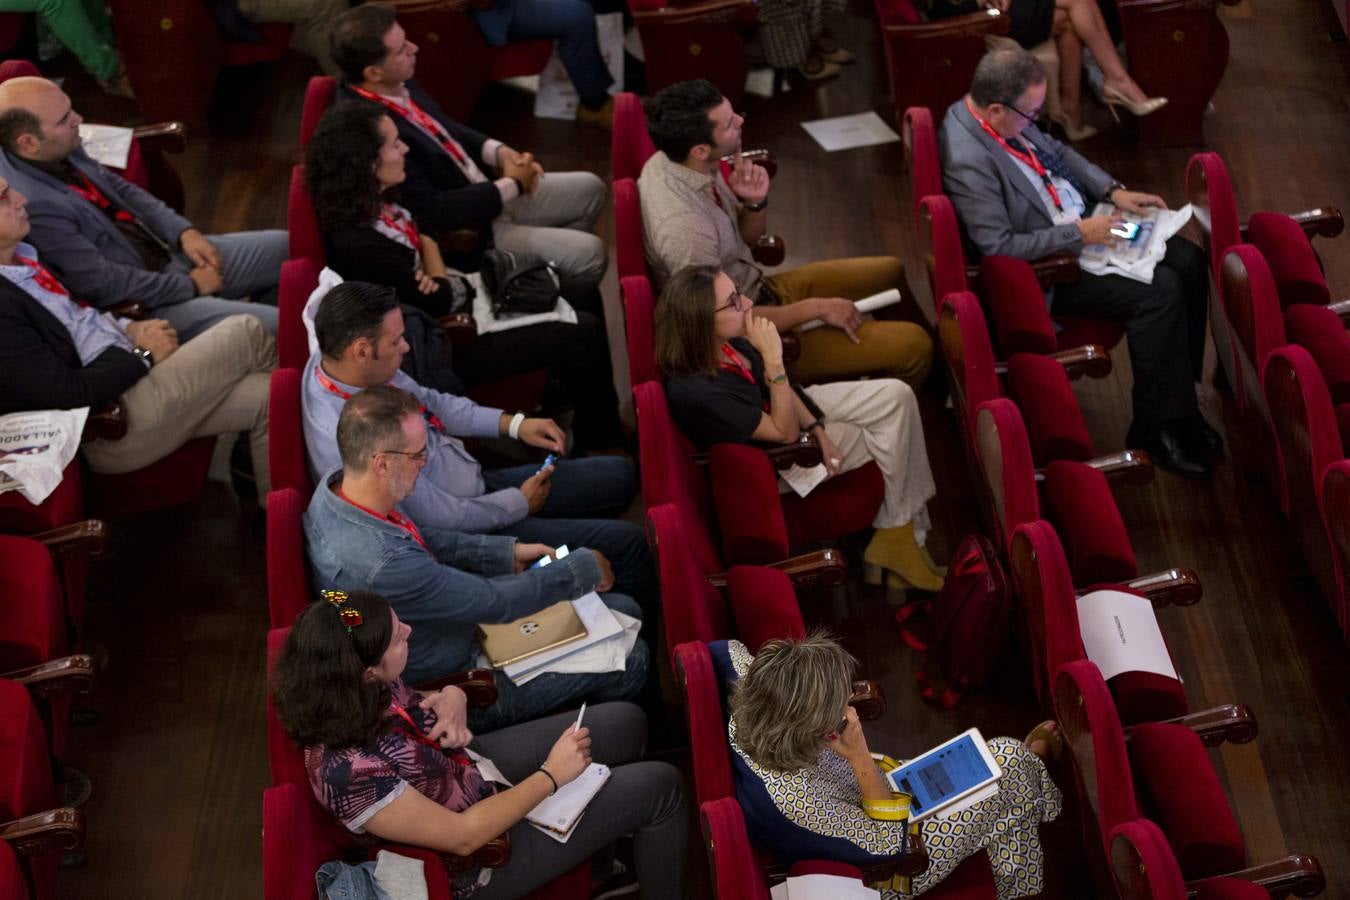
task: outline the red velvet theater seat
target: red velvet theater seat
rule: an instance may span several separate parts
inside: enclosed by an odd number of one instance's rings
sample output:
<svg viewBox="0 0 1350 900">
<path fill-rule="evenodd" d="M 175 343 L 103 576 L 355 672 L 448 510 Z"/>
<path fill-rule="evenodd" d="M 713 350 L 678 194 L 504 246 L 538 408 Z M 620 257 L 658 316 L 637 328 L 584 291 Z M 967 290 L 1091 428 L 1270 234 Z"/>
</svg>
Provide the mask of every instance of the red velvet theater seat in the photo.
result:
<svg viewBox="0 0 1350 900">
<path fill-rule="evenodd" d="M 1055 314 L 1046 311 L 1044 289 L 1035 269 L 1026 261 L 1004 256 L 988 256 L 980 261 L 981 295 L 994 323 L 998 347 L 1005 354 L 1024 352 L 1044 354 L 1086 345 L 1095 345 L 1110 350 L 1124 337 L 1124 327 L 1120 322 Z M 1060 327 L 1058 333 L 1050 324 L 1051 320 Z"/>
<path fill-rule="evenodd" d="M 1129 729 L 1129 746 L 1108 689 L 1094 664 L 1085 661 L 1066 664 L 1055 677 L 1054 704 L 1068 747 L 1083 816 L 1085 846 L 1105 870 L 1110 853 L 1109 837 L 1118 826 L 1146 816 L 1158 824 L 1186 879 L 1238 874 L 1247 863 L 1247 849 L 1218 777 L 1197 732 L 1183 724 L 1141 724 Z M 1260 880 L 1271 889 L 1320 874 L 1320 866 L 1310 857 L 1292 856 L 1271 864 Z"/>
<path fill-rule="evenodd" d="M 268 598 L 271 628 L 289 627 L 298 615 L 316 596 L 310 580 L 304 542 L 302 518 L 308 503 L 308 496 L 293 488 L 272 491 L 268 496 L 267 521 L 267 564 Z"/>
<path fill-rule="evenodd" d="M 318 266 L 323 266 L 326 258 L 319 226 L 307 186 L 303 165 L 295 165 L 292 170 L 289 192 L 287 222 L 289 241 L 289 259 L 309 259 Z"/>
<path fill-rule="evenodd" d="M 986 51 L 985 40 L 987 36 L 1007 34 L 1010 21 L 995 10 L 982 10 L 975 13 L 929 22 L 924 20 L 910 0 L 874 0 L 881 29 L 894 121 L 899 121 L 907 107 L 925 107 L 939 114 L 963 94 L 980 59 Z"/>
<path fill-rule="evenodd" d="M 903 152 L 910 172 L 911 195 L 913 214 L 918 215 L 920 201 L 928 196 L 944 194 L 937 140 L 937 133 L 932 109 L 916 106 L 904 110 L 901 124 Z"/>
<path fill-rule="evenodd" d="M 216 437 L 194 438 L 160 460 L 136 471 L 118 474 L 91 473 L 86 486 L 86 503 L 92 513 L 105 520 L 163 509 L 192 501 L 199 495 L 205 482 L 216 443 Z"/>
<path fill-rule="evenodd" d="M 336 102 L 337 80 L 330 76 L 313 76 L 308 81 L 303 105 L 299 139 L 301 150 L 305 149 L 323 115 Z"/>
<path fill-rule="evenodd" d="M 1339 316 L 1328 307 L 1309 304 L 1296 304 L 1285 308 L 1285 328 L 1291 343 L 1297 344 L 1309 352 L 1326 382 L 1333 404 L 1350 403 L 1350 336 Z"/>
<path fill-rule="evenodd" d="M 646 160 L 656 151 L 647 130 L 641 98 L 631 92 L 622 92 L 614 95 L 614 111 L 611 138 L 611 172 L 614 183 L 624 179 L 637 179 Z"/>
<path fill-rule="evenodd" d="M 1248 220 L 1248 241 L 1262 252 L 1270 266 L 1282 305 L 1287 307 L 1299 304 L 1327 305 L 1332 299 L 1321 266 L 1307 235 L 1296 220 L 1286 214 L 1270 212 L 1256 212 Z"/>
<path fill-rule="evenodd" d="M 1230 352 L 1235 365 L 1242 371 L 1233 395 L 1240 416 L 1252 408 L 1265 422 L 1270 418 L 1261 389 L 1261 373 L 1270 354 L 1286 343 L 1286 332 L 1275 284 L 1266 260 L 1260 250 L 1249 244 L 1238 244 L 1228 249 L 1222 260 L 1218 288 L 1233 340 Z"/>
<path fill-rule="evenodd" d="M 654 300 L 650 282 L 644 274 L 620 278 L 620 289 L 625 311 L 625 323 L 630 385 L 659 381 L 654 355 Z"/>
<path fill-rule="evenodd" d="M 642 224 L 639 198 L 635 181 L 631 178 L 615 179 L 612 187 L 615 218 L 615 246 L 617 273 L 620 280 L 632 277 L 649 277 L 644 253 Z"/>
<path fill-rule="evenodd" d="M 1146 819 L 1138 819 L 1115 826 L 1110 835 L 1110 859 L 1111 871 L 1120 900 L 1187 900 L 1189 888 L 1193 888 L 1195 900 L 1270 900 L 1271 894 L 1264 888 L 1248 879 L 1223 877 L 1207 879 L 1188 885 L 1184 880 L 1180 869 L 1165 836 L 1156 824 Z"/>
<path fill-rule="evenodd" d="M 29 888 L 27 879 L 20 867 L 18 859 L 8 843 L 0 841 L 0 900 L 30 900 Z"/>
<path fill-rule="evenodd" d="M 670 0 L 629 0 L 628 4 L 642 44 L 648 93 L 653 95 L 666 86 L 682 81 L 702 78 L 711 81 L 733 105 L 740 103 L 748 69 L 740 29 L 753 25 L 757 17 L 756 5 L 750 0 L 695 0 L 689 3 Z"/>
<path fill-rule="evenodd" d="M 301 401 L 301 371 L 293 368 L 277 368 L 271 375 L 269 407 L 269 456 L 273 490 L 297 489 L 303 497 L 310 495 L 313 490 L 304 441 Z"/>
<path fill-rule="evenodd" d="M 311 294 L 318 284 L 321 263 L 304 257 L 290 259 L 282 265 L 278 295 L 279 320 L 277 338 L 279 367 L 303 370 L 310 356 L 307 333 L 302 317 L 304 308 Z"/>
</svg>

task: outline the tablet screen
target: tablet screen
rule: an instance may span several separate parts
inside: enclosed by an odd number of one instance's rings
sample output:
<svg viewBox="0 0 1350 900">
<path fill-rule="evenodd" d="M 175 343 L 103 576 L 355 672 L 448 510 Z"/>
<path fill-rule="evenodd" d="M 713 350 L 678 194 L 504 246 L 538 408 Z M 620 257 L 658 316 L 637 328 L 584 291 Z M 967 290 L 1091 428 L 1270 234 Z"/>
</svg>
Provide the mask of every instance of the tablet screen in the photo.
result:
<svg viewBox="0 0 1350 900">
<path fill-rule="evenodd" d="M 895 789 L 911 795 L 911 816 L 916 817 L 961 795 L 990 779 L 995 773 L 990 770 L 972 735 L 966 733 L 951 743 L 907 763 L 889 774 L 888 778 Z"/>
</svg>

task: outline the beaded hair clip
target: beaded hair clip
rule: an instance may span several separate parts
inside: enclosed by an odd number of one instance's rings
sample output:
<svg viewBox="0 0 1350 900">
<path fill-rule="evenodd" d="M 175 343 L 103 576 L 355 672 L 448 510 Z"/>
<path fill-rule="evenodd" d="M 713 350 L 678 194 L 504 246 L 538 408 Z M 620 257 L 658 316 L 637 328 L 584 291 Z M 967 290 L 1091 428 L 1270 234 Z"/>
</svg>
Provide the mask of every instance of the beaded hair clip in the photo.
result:
<svg viewBox="0 0 1350 900">
<path fill-rule="evenodd" d="M 358 627 L 363 624 L 363 616 L 359 610 L 345 605 L 349 597 L 345 591 L 337 590 L 325 590 L 320 593 L 323 599 L 334 606 L 338 611 L 340 621 L 345 627 L 347 632 L 351 634 L 354 627 Z"/>
</svg>

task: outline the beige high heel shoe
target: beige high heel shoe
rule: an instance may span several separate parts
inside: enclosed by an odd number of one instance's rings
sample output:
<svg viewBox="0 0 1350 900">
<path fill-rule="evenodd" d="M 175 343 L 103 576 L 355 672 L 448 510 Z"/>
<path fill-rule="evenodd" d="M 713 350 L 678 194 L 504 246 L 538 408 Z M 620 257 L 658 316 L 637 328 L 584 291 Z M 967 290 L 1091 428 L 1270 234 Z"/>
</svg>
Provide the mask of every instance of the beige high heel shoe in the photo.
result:
<svg viewBox="0 0 1350 900">
<path fill-rule="evenodd" d="M 1085 124 L 1074 126 L 1067 116 L 1062 114 L 1051 116 L 1052 121 L 1059 125 L 1071 142 L 1086 140 L 1098 134 L 1098 130 L 1093 126 Z"/>
<path fill-rule="evenodd" d="M 1138 117 L 1150 115 L 1168 104 L 1168 99 L 1164 97 L 1157 97 L 1149 98 L 1143 101 L 1135 101 L 1126 97 L 1113 87 L 1103 86 L 1102 99 L 1115 120 L 1119 122 L 1116 106 L 1123 106 L 1134 115 Z"/>
</svg>

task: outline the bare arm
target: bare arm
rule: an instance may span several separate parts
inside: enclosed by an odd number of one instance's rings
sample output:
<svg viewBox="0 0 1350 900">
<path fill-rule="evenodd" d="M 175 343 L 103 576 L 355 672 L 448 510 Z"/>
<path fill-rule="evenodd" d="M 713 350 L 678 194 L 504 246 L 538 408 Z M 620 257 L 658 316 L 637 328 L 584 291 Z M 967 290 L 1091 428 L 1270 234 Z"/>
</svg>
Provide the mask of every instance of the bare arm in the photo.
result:
<svg viewBox="0 0 1350 900">
<path fill-rule="evenodd" d="M 765 305 L 756 307 L 756 315 L 769 320 L 780 332 L 791 330 L 813 319 L 820 318 L 819 298 L 809 298 L 781 306 Z"/>
<path fill-rule="evenodd" d="M 365 826 L 371 834 L 388 841 L 422 847 L 463 856 L 472 853 L 497 836 L 506 831 L 549 795 L 553 787 L 547 776 L 537 771 L 516 786 L 478 802 L 462 813 L 453 812 L 409 786 L 392 802 L 371 817 Z"/>
<path fill-rule="evenodd" d="M 752 434 L 752 439 L 780 443 L 789 443 L 796 440 L 800 432 L 798 408 L 800 401 L 790 387 L 782 358 L 781 339 L 772 321 L 753 315 L 752 309 L 746 309 L 745 314 L 747 338 L 764 359 L 764 376 L 769 386 L 770 411 L 762 415 L 760 422 Z"/>
<path fill-rule="evenodd" d="M 420 252 L 422 261 L 422 269 L 425 274 L 433 278 L 443 278 L 449 275 L 439 246 L 436 240 L 422 233 L 419 237 Z"/>
</svg>

